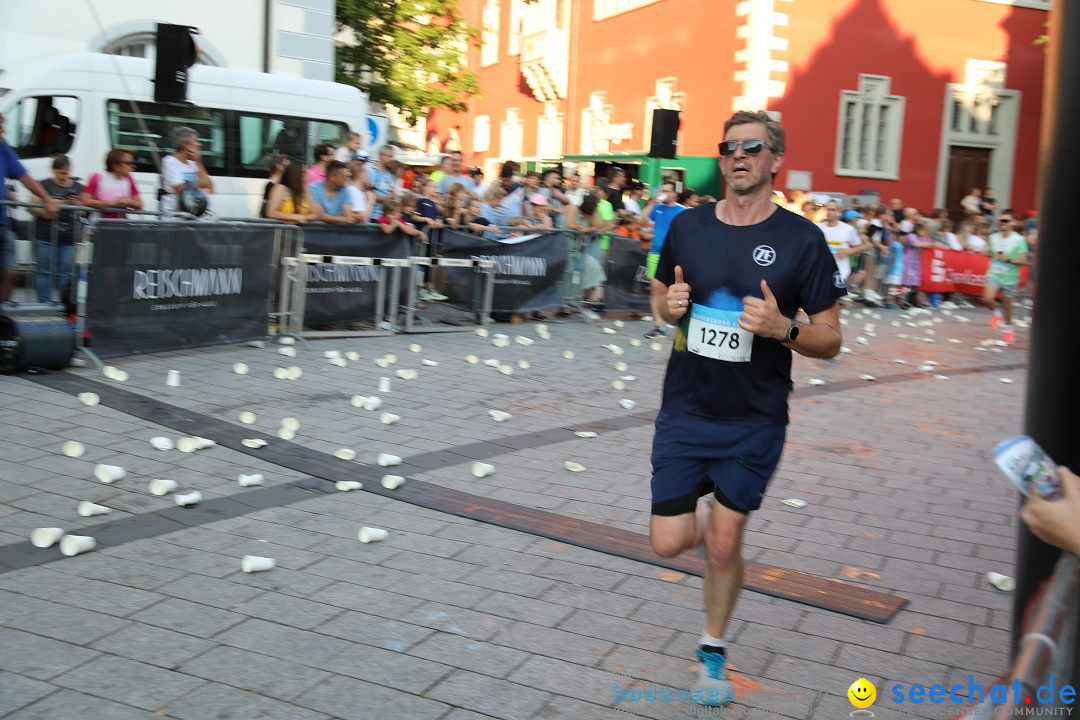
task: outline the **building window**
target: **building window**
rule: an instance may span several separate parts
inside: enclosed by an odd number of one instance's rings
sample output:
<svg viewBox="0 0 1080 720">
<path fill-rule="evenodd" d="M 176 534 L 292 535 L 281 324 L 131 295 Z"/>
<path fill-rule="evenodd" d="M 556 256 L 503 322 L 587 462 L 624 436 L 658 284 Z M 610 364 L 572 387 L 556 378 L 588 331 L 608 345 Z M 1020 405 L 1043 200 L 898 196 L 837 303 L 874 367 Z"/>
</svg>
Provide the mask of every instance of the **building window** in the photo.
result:
<svg viewBox="0 0 1080 720">
<path fill-rule="evenodd" d="M 524 18 L 526 11 L 525 4 L 527 0 L 510 0 L 510 25 L 508 41 L 508 55 L 514 56 L 520 54 L 523 31 Z"/>
<path fill-rule="evenodd" d="M 112 42 L 103 48 L 102 53 L 143 58 L 154 60 L 156 56 L 156 34 L 139 32 L 127 35 Z M 218 64 L 205 53 L 200 51 L 197 56 L 196 63 L 211 66 Z"/>
<path fill-rule="evenodd" d="M 524 128 L 518 108 L 509 108 L 507 111 L 506 120 L 501 123 L 500 142 L 500 155 L 507 159 L 520 159 L 523 155 L 523 144 Z"/>
<path fill-rule="evenodd" d="M 483 26 L 480 65 L 482 67 L 490 66 L 498 61 L 498 55 L 500 12 L 500 0 L 487 0 L 483 8 L 482 21 Z"/>
<path fill-rule="evenodd" d="M 473 152 L 488 152 L 490 149 L 490 135 L 491 127 L 489 115 L 479 115 L 474 118 L 473 141 Z"/>
<path fill-rule="evenodd" d="M 842 90 L 840 98 L 836 166 L 836 175 L 899 179 L 899 160 L 905 101 L 903 97 L 889 94 L 891 77 L 860 74 L 858 91 Z"/>
<path fill-rule="evenodd" d="M 594 8 L 593 19 L 598 21 L 636 9 L 660 1 L 658 0 L 594 0 Z"/>
<path fill-rule="evenodd" d="M 565 114 L 558 111 L 558 106 L 554 103 L 547 103 L 544 113 L 538 120 L 537 143 L 537 158 L 556 158 L 562 156 L 563 144 L 563 135 Z"/>
</svg>

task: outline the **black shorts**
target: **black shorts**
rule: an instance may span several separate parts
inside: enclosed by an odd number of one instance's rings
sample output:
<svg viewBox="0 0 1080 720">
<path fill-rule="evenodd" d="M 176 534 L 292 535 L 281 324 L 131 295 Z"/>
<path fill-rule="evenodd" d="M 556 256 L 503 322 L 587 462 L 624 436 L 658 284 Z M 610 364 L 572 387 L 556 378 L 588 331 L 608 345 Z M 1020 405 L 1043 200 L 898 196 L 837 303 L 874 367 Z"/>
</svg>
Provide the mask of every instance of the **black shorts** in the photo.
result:
<svg viewBox="0 0 1080 720">
<path fill-rule="evenodd" d="M 652 515 L 671 516 L 694 512 L 698 499 L 711 492 L 724 507 L 746 514 L 760 507 L 767 485 L 779 463 L 786 435 L 786 425 L 773 423 L 755 424 L 723 423 L 663 412 L 656 419 L 652 458 Z"/>
</svg>

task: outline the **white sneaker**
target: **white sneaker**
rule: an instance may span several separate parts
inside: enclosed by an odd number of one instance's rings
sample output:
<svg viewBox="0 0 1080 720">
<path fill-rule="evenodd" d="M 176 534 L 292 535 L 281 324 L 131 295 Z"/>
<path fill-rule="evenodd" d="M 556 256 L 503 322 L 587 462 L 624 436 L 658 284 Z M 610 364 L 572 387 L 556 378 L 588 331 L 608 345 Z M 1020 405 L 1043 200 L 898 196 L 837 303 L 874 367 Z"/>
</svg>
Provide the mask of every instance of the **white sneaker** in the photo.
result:
<svg viewBox="0 0 1080 720">
<path fill-rule="evenodd" d="M 436 302 L 444 301 L 448 299 L 448 296 L 432 290 L 428 290 L 428 300 Z"/>
<path fill-rule="evenodd" d="M 418 291 L 418 299 L 422 301 L 432 301 L 431 293 L 428 289 L 424 287 L 420 287 Z"/>
</svg>

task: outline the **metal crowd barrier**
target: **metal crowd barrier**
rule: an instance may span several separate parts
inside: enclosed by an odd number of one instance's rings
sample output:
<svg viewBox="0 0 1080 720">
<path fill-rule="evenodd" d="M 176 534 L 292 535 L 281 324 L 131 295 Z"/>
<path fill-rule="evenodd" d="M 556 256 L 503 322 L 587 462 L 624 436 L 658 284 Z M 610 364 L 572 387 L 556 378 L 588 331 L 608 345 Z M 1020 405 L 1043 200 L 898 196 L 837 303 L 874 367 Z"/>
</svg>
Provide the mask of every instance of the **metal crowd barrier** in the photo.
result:
<svg viewBox="0 0 1080 720">
<path fill-rule="evenodd" d="M 1015 663 L 1008 675 L 1008 701 L 996 704 L 988 698 L 966 715 L 964 720 L 986 720 L 1032 714 L 1047 715 L 1070 713 L 1075 701 L 1062 704 L 1060 689 L 1074 680 L 1079 669 L 1075 665 L 1080 637 L 1080 561 L 1074 554 L 1063 552 L 1047 585 L 1030 615 L 1025 634 L 1020 640 Z M 1038 689 L 1047 685 L 1050 678 L 1054 678 L 1054 689 L 1047 701 L 1039 697 Z M 1013 691 L 1014 682 L 1019 682 L 1020 690 L 1018 695 Z"/>
<path fill-rule="evenodd" d="M 442 332 L 467 331 L 488 323 L 490 319 L 494 289 L 495 261 L 487 260 L 414 256 L 409 258 L 410 271 L 403 329 L 406 333 L 425 332 Z M 421 269 L 433 269 L 442 267 L 473 268 L 475 276 L 481 277 L 481 284 L 473 283 L 473 296 L 471 304 L 473 324 L 467 325 L 437 326 L 423 319 L 418 310 L 418 293 L 422 280 Z"/>
</svg>

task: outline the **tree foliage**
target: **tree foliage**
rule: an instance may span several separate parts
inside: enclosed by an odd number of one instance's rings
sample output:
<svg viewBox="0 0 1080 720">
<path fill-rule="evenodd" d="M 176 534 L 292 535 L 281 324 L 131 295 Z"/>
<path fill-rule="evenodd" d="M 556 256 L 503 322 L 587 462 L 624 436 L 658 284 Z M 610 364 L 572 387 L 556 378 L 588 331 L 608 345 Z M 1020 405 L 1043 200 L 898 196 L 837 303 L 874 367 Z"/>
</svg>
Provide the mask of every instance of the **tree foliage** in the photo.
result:
<svg viewBox="0 0 1080 720">
<path fill-rule="evenodd" d="M 477 76 L 465 67 L 467 46 L 478 41 L 480 31 L 465 22 L 458 9 L 458 0 L 336 0 L 336 19 L 338 30 L 353 29 L 356 43 L 337 46 L 336 80 L 359 88 L 369 94 L 371 102 L 395 105 L 413 124 L 432 107 L 463 111 L 468 98 L 480 94 Z"/>
</svg>

